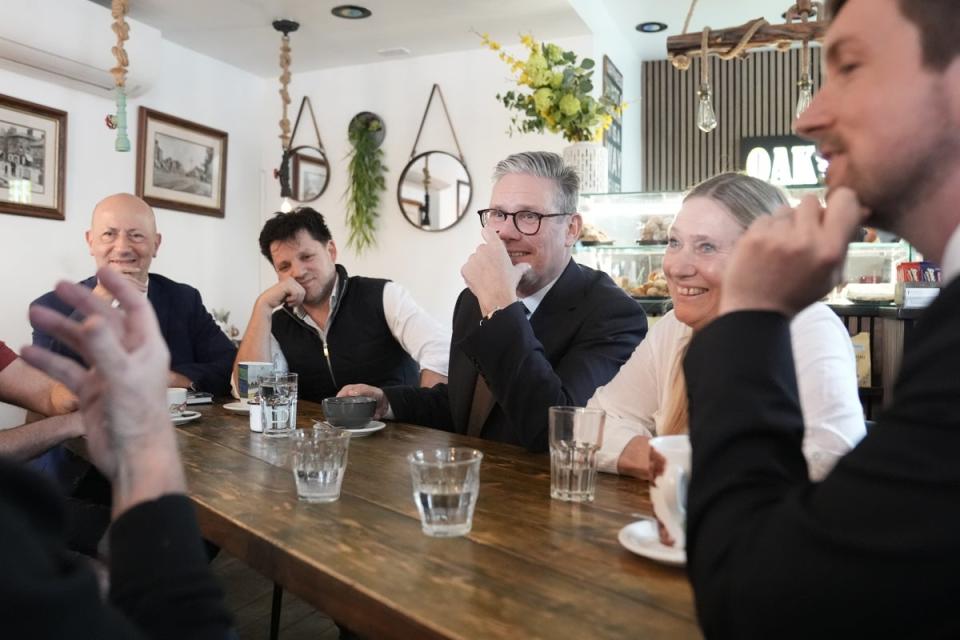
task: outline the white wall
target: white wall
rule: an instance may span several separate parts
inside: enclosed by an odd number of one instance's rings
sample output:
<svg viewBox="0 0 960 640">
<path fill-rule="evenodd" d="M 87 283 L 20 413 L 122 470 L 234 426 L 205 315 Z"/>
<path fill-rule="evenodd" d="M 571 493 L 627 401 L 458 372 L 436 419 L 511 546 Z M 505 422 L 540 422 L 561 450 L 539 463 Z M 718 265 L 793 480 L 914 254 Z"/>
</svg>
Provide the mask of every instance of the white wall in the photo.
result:
<svg viewBox="0 0 960 640">
<path fill-rule="evenodd" d="M 608 56 L 623 76 L 623 101 L 629 105 L 623 115 L 622 127 L 622 183 L 621 188 L 622 192 L 638 191 L 642 189 L 643 174 L 642 105 L 642 61 L 635 48 L 622 34 L 621 28 L 616 22 L 603 2 L 592 0 L 569 0 L 570 4 L 578 13 L 593 34 L 593 47 L 592 56 L 595 61 L 597 70 L 593 78 L 598 91 L 602 91 L 603 56 Z"/>
<path fill-rule="evenodd" d="M 480 226 L 475 211 L 489 204 L 492 170 L 497 161 L 514 152 L 530 150 L 561 151 L 566 144 L 560 135 L 506 135 L 510 115 L 494 96 L 515 87 L 507 66 L 491 51 L 479 48 L 468 51 L 306 73 L 294 73 L 291 90 L 295 94 L 292 119 L 302 94 L 309 95 L 316 111 L 321 136 L 333 169 L 329 188 L 312 206 L 324 214 L 340 252 L 339 261 L 352 273 L 393 279 L 408 288 L 419 303 L 445 325 L 450 325 L 453 305 L 464 285 L 459 270 L 480 239 Z M 397 183 L 410 155 L 423 112 L 434 82 L 441 86 L 475 188 L 467 216 L 455 226 L 443 232 L 426 232 L 415 228 L 404 219 L 396 199 Z M 384 144 L 387 187 L 380 210 L 377 247 L 360 255 L 346 248 L 344 194 L 347 184 L 347 127 L 352 116 L 361 111 L 374 111 L 386 121 L 386 136 Z M 434 100 L 417 152 L 436 149 L 457 153 L 438 99 Z M 280 148 L 275 127 L 265 132 L 265 168 L 279 164 Z M 560 45 L 586 56 L 592 52 L 591 37 L 556 40 Z M 269 206 L 279 206 L 279 185 L 271 180 L 266 193 Z M 271 91 L 266 106 L 279 119 L 279 101 Z M 265 260 L 261 270 L 266 283 L 275 278 Z M 516 56 L 524 55 L 525 51 L 509 48 Z"/>
<path fill-rule="evenodd" d="M 233 312 L 231 319 L 243 324 L 259 287 L 256 256 L 247 257 L 236 250 L 255 241 L 260 225 L 262 132 L 269 120 L 264 108 L 265 80 L 162 40 L 160 49 L 150 53 L 162 59 L 161 71 L 150 91 L 128 104 L 129 129 L 134 151 L 122 154 L 113 151 L 114 133 L 104 126 L 104 116 L 115 111 L 111 100 L 0 69 L 0 93 L 68 111 L 66 221 L 55 221 L 0 214 L 0 270 L 5 311 L 0 318 L 0 338 L 16 350 L 31 340 L 26 314 L 29 302 L 50 289 L 57 279 L 79 280 L 93 274 L 93 263 L 83 239 L 93 205 L 106 194 L 135 190 L 137 109 L 142 105 L 225 131 L 229 133 L 226 217 L 222 219 L 166 210 L 156 211 L 163 242 L 152 270 L 192 285 L 201 291 L 207 308 L 227 308 Z M 108 11 L 84 1 L 61 0 L 57 18 L 69 25 L 74 4 L 103 11 L 102 33 L 86 33 L 91 47 L 110 48 L 113 39 Z M 20 423 L 23 412 L 0 404 L 0 428 Z M 136 58 L 131 58 L 132 69 L 138 64 Z"/>
</svg>

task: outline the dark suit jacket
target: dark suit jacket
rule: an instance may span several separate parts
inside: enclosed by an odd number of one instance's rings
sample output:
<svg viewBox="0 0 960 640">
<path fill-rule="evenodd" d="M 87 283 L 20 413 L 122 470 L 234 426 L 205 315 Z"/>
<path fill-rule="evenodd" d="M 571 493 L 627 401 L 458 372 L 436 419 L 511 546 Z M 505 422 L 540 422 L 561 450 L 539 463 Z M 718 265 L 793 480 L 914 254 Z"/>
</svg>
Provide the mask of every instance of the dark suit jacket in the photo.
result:
<svg viewBox="0 0 960 640">
<path fill-rule="evenodd" d="M 150 274 L 148 298 L 156 313 L 161 331 L 171 355 L 171 369 L 191 379 L 197 389 L 222 396 L 229 395 L 231 370 L 237 349 L 218 327 L 204 306 L 199 292 L 194 288 L 155 274 Z M 33 344 L 44 347 L 83 363 L 83 358 L 42 330 L 34 329 L 33 334 Z M 52 291 L 35 300 L 32 304 L 48 307 L 70 316 L 75 310 L 63 303 Z M 95 275 L 79 283 L 92 289 L 97 285 Z"/>
<path fill-rule="evenodd" d="M 68 551 L 64 543 L 66 521 L 61 500 L 45 480 L 4 460 L 0 460 L 0 577 L 0 607 L 3 611 L 2 637 L 59 640 L 65 638 L 130 639 L 139 638 L 226 639 L 231 619 L 224 607 L 223 594 L 209 568 L 192 504 L 184 495 L 169 495 L 134 506 L 118 518 L 110 529 L 110 602 L 102 602 L 96 578 L 84 558 Z"/>
<path fill-rule="evenodd" d="M 496 403 L 481 433 L 484 438 L 521 445 L 533 451 L 545 451 L 548 445 L 548 407 L 556 405 L 584 405 L 598 386 L 610 381 L 646 334 L 646 318 L 640 306 L 613 283 L 606 274 L 577 264 L 572 259 L 529 320 L 520 302 L 499 311 L 481 325 L 481 315 L 477 299 L 468 289 L 461 293 L 454 310 L 448 383 L 430 388 L 394 387 L 385 389 L 396 419 L 466 434 L 478 371 L 482 371 Z"/>
<path fill-rule="evenodd" d="M 960 638 L 960 616 L 957 612 L 957 586 L 960 569 L 960 337 L 960 278 L 954 280 L 922 315 L 902 363 L 892 402 L 862 441 L 821 483 L 810 483 L 801 449 L 803 421 L 797 395 L 787 319 L 775 313 L 741 312 L 719 318 L 693 339 L 684 365 L 689 392 L 693 462 L 688 508 L 688 572 L 695 591 L 699 620 L 708 638 L 869 638 L 873 637 Z"/>
</svg>

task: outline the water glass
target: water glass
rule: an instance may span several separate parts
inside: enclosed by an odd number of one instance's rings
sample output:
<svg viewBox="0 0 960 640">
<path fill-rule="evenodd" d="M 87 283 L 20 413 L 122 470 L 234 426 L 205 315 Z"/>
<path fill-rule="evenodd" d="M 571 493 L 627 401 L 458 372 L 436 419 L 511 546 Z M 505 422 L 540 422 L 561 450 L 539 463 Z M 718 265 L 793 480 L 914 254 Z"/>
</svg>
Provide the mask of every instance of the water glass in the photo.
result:
<svg viewBox="0 0 960 640">
<path fill-rule="evenodd" d="M 471 530 L 474 510 L 478 496 L 480 465 L 483 455 L 480 451 L 468 448 L 448 448 L 432 450 L 417 450 L 407 456 L 411 470 L 414 500 L 420 515 L 423 533 L 435 537 L 449 537 L 466 535 Z"/>
<path fill-rule="evenodd" d="M 287 386 L 290 399 L 289 426 L 291 430 L 296 429 L 297 419 L 298 381 L 298 374 L 289 372 L 279 372 L 270 374 L 270 379 L 275 380 Z"/>
<path fill-rule="evenodd" d="M 572 502 L 592 502 L 595 497 L 596 480 L 598 468 L 597 453 L 601 445 L 605 418 L 605 412 L 600 409 L 591 409 L 579 407 L 558 406 L 549 408 L 549 440 L 551 463 L 551 498 Z"/>
<path fill-rule="evenodd" d="M 350 433 L 342 429 L 297 429 L 291 434 L 293 458 L 292 468 L 299 499 L 308 502 L 332 502 L 339 499 L 347 464 Z"/>
<path fill-rule="evenodd" d="M 285 382 L 271 377 L 261 378 L 259 390 L 261 417 L 261 427 L 264 435 L 270 437 L 285 437 L 294 431 L 290 420 L 292 404 L 292 399 L 289 385 Z"/>
</svg>

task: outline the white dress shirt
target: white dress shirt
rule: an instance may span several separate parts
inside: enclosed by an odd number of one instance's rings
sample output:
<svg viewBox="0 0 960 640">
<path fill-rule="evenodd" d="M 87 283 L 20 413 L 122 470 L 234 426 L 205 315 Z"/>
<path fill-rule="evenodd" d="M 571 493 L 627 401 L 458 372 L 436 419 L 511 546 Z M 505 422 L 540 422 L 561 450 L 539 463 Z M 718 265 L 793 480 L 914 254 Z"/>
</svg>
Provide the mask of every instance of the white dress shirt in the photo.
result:
<svg viewBox="0 0 960 640">
<path fill-rule="evenodd" d="M 839 459 L 865 435 L 865 424 L 858 396 L 855 358 L 849 334 L 837 315 L 822 303 L 815 303 L 798 314 L 789 324 L 800 400 L 805 426 L 803 449 L 812 479 L 821 480 Z M 692 337 L 692 329 L 678 320 L 672 310 L 655 324 L 611 382 L 597 390 L 586 406 L 604 409 L 607 414 L 599 460 L 601 470 L 616 474 L 619 456 L 632 438 L 639 435 L 657 436 L 665 417 L 662 412 L 670 398 L 676 352 Z"/>
</svg>

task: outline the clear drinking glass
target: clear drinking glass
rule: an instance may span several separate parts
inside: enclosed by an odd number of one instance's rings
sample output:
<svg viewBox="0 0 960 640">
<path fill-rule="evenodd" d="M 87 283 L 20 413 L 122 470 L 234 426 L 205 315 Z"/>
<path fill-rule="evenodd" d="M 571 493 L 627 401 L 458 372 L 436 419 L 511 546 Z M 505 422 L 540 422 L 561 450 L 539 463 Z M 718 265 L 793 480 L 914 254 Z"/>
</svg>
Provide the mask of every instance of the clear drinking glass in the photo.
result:
<svg viewBox="0 0 960 640">
<path fill-rule="evenodd" d="M 291 426 L 290 418 L 293 398 L 291 397 L 290 386 L 287 382 L 278 379 L 274 376 L 261 378 L 259 390 L 261 415 L 261 424 L 263 435 L 270 437 L 284 437 L 290 434 L 294 430 Z"/>
<path fill-rule="evenodd" d="M 429 536 L 440 537 L 463 536 L 471 531 L 474 510 L 478 496 L 480 465 L 483 455 L 480 451 L 467 448 L 448 448 L 432 450 L 418 450 L 406 456 L 410 464 L 413 489 L 413 498 L 420 514 L 423 532 Z"/>
<path fill-rule="evenodd" d="M 574 502 L 592 502 L 595 497 L 596 478 L 598 469 L 597 452 L 601 446 L 605 414 L 604 410 L 565 406 L 549 407 L 549 441 L 551 461 L 551 497 L 558 500 Z"/>
<path fill-rule="evenodd" d="M 291 434 L 293 458 L 292 468 L 299 499 L 308 502 L 331 502 L 339 499 L 344 475 L 346 471 L 350 438 L 349 432 L 335 429 L 313 429 L 297 429 Z"/>
<path fill-rule="evenodd" d="M 286 385 L 290 399 L 289 424 L 289 429 L 296 429 L 297 417 L 298 383 L 298 374 L 290 372 L 277 372 L 270 375 L 270 379 L 275 380 Z"/>
</svg>

